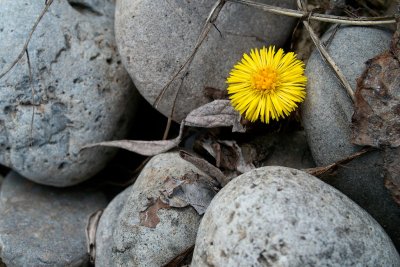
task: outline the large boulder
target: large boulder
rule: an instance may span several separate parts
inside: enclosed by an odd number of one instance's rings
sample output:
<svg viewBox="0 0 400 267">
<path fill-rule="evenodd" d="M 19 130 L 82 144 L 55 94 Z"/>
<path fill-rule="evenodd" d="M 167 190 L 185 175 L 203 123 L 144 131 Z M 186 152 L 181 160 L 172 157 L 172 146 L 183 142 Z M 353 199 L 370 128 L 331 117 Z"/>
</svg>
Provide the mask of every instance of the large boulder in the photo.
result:
<svg viewBox="0 0 400 267">
<path fill-rule="evenodd" d="M 161 1 L 145 0 L 118 0 L 117 5 L 115 26 L 117 43 L 123 62 L 139 91 L 153 105 L 163 89 L 190 56 L 195 47 L 203 26 L 216 1 L 212 0 L 198 0 L 194 1 L 184 0 Z M 204 87 L 211 87 L 225 90 L 226 86 L 225 81 L 234 64 L 241 58 L 244 52 L 249 52 L 251 48 L 273 45 L 280 47 L 284 45 L 288 37 L 290 37 L 296 21 L 292 18 L 267 13 L 255 8 L 226 1 L 204 42 L 198 50 L 189 68 L 178 76 L 170 86 L 156 108 L 166 116 L 170 115 L 174 102 L 175 94 L 179 90 L 174 110 L 173 119 L 180 123 L 190 111 L 210 101 L 204 95 Z M 296 0 L 259 0 L 259 2 L 282 7 L 296 8 Z"/>
<path fill-rule="evenodd" d="M 31 79 L 26 54 L 9 73 L 0 80 L 0 163 L 17 171 L 27 178 L 38 183 L 62 187 L 76 184 L 91 177 L 103 167 L 113 154 L 113 150 L 97 148 L 80 151 L 85 144 L 122 138 L 126 135 L 128 126 L 135 109 L 136 92 L 131 81 L 120 60 L 115 43 L 113 27 L 114 7 L 113 1 L 104 0 L 90 1 L 68 1 L 54 0 L 49 9 L 40 22 L 33 35 L 28 47 L 32 75 Z M 33 25 L 44 7 L 45 1 L 18 1 L 6 0 L 0 5 L 0 72 L 4 71 L 16 58 L 23 46 Z"/>
<path fill-rule="evenodd" d="M 207 210 L 200 224 L 191 267 L 216 266 L 338 266 L 400 266 L 400 257 L 390 239 L 379 224 L 365 211 L 347 197 L 337 190 L 305 172 L 283 167 L 263 167 L 246 173 L 234 179 L 215 196 Z"/>
</svg>

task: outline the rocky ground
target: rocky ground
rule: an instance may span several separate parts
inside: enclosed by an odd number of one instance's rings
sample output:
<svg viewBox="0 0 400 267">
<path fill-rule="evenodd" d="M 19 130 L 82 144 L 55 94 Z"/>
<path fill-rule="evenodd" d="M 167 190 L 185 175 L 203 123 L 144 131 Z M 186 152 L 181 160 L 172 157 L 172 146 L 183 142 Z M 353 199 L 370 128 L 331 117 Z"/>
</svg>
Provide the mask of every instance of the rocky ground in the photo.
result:
<svg viewBox="0 0 400 267">
<path fill-rule="evenodd" d="M 394 20 L 390 24 L 359 26 L 313 21 L 313 13 L 352 18 L 397 15 L 397 1 L 306 1 L 303 22 L 291 16 L 274 14 L 233 1 L 68 0 L 28 1 L 3 0 L 0 4 L 0 166 L 0 266 L 341 266 L 400 266 L 400 138 L 399 134 L 400 78 L 400 33 Z M 285 119 L 268 123 L 246 121 L 229 105 L 226 80 L 233 66 L 249 49 L 270 45 L 294 51 L 304 63 L 307 82 L 305 101 Z M 354 92 L 354 102 L 309 36 L 308 21 Z M 298 0 L 257 2 L 298 11 Z M 118 143 L 106 143 L 113 140 L 126 140 Z"/>
</svg>

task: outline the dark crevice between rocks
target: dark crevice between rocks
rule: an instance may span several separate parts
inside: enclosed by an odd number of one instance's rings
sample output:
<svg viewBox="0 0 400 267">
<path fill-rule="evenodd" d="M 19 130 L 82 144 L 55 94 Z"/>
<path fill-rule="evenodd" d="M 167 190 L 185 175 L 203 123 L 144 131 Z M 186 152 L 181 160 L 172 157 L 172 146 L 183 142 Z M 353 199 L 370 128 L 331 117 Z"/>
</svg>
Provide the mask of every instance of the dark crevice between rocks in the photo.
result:
<svg viewBox="0 0 400 267">
<path fill-rule="evenodd" d="M 94 9 L 90 6 L 86 4 L 81 2 L 68 0 L 68 2 L 73 9 L 84 15 L 90 15 L 99 16 L 103 16 L 103 14 L 98 11 Z"/>
</svg>

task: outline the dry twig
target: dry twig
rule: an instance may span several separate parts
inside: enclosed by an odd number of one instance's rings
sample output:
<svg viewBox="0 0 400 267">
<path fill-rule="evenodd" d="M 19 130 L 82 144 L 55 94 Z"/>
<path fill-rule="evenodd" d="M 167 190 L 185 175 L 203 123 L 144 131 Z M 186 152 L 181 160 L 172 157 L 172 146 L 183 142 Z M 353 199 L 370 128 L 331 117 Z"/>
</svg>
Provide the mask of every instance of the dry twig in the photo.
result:
<svg viewBox="0 0 400 267">
<path fill-rule="evenodd" d="M 159 94 L 156 99 L 153 105 L 155 107 L 157 107 L 160 101 L 171 84 L 187 66 L 189 66 L 198 50 L 204 41 L 208 34 L 214 22 L 218 16 L 219 13 L 224 5 L 226 0 L 217 0 L 210 13 L 204 25 L 200 35 L 192 52 L 188 58 L 175 74 L 173 76 L 168 83 L 164 86 Z"/>
<path fill-rule="evenodd" d="M 7 69 L 0 74 L 0 79 L 4 77 L 21 59 L 27 50 L 28 46 L 33 34 L 35 31 L 39 23 L 53 2 L 53 0 L 46 0 L 45 5 L 41 13 L 37 19 L 31 30 L 25 43 L 21 51 L 17 57 L 10 65 Z"/>
<path fill-rule="evenodd" d="M 370 151 L 374 150 L 374 148 L 365 148 L 349 156 L 334 163 L 324 166 L 306 169 L 302 170 L 314 176 L 320 176 L 332 171 L 339 167 L 340 165 L 345 164 L 351 161 L 356 158 L 357 158 L 366 153 Z"/>
<path fill-rule="evenodd" d="M 353 25 L 366 26 L 388 24 L 392 24 L 396 23 L 395 18 L 391 17 L 367 17 L 351 18 L 347 17 L 330 15 L 315 13 L 311 15 L 310 14 L 309 19 L 323 22 L 336 23 Z M 300 18 L 308 17 L 309 12 L 305 11 L 296 10 L 269 5 L 253 1 L 254 0 L 227 0 L 227 1 L 255 7 L 262 10 L 272 13 L 280 15 L 284 15 L 293 17 Z"/>
</svg>

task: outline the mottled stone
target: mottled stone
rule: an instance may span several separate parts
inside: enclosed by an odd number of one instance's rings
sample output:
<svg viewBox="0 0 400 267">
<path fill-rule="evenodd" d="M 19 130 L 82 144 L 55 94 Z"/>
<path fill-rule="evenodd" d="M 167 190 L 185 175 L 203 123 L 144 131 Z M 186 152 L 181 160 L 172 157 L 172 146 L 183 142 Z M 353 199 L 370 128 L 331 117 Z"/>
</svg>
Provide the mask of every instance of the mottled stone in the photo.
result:
<svg viewBox="0 0 400 267">
<path fill-rule="evenodd" d="M 347 157 L 360 150 L 361 146 L 356 146 L 351 143 L 351 118 L 353 114 L 353 107 L 352 102 L 331 69 L 322 59 L 318 51 L 314 51 L 309 59 L 306 70 L 306 74 L 308 78 L 307 96 L 302 108 L 303 122 L 312 154 L 318 166 L 327 165 Z M 351 198 L 368 212 L 383 226 L 398 248 L 400 248 L 400 208 L 396 205 L 388 191 L 384 186 L 382 158 L 379 151 L 369 153 L 356 159 L 337 171 L 336 175 L 325 180 Z M 356 80 L 365 69 L 365 62 L 382 52 L 390 46 L 391 32 L 377 28 L 353 27 L 341 27 L 335 34 L 328 47 L 329 53 L 342 70 L 352 87 L 356 89 Z M 333 31 L 329 31 L 323 36 L 323 40 L 327 40 Z"/>
<path fill-rule="evenodd" d="M 290 168 L 280 167 L 264 167 L 246 173 L 233 180 L 218 193 L 209 206 L 200 225 L 191 266 L 319 266 L 400 266 L 400 258 L 390 239 L 378 223 L 366 212 L 342 193 L 307 173 Z"/>
<path fill-rule="evenodd" d="M 85 231 L 89 215 L 106 206 L 106 200 L 103 194 L 86 190 L 77 187 L 62 189 L 39 185 L 25 179 L 13 171 L 5 179 L 0 190 L 0 258 L 8 267 L 17 266 L 82 266 L 88 262 L 88 256 L 86 246 L 86 236 Z"/>
<path fill-rule="evenodd" d="M 139 91 L 152 105 L 163 88 L 191 55 L 206 19 L 216 1 L 212 0 L 198 0 L 194 1 L 186 0 L 158 1 L 146 0 L 118 0 L 117 4 L 115 29 L 117 43 L 123 62 Z M 273 45 L 282 47 L 291 35 L 295 22 L 292 18 L 266 13 L 258 9 L 226 1 L 226 2 L 203 44 L 199 49 L 187 71 L 175 79 L 156 108 L 166 116 L 170 115 L 176 92 L 181 86 L 177 99 L 173 119 L 179 122 L 192 110 L 210 101 L 204 95 L 204 87 L 211 87 L 222 89 L 226 88 L 225 80 L 233 66 L 242 56 L 244 52 L 249 52 L 251 48 Z M 259 0 L 258 2 L 284 7 L 296 8 L 296 1 L 292 0 L 277 1 L 273 0 Z M 184 79 L 181 87 L 182 78 Z"/>
<path fill-rule="evenodd" d="M 198 227 L 201 217 L 191 206 L 180 208 L 173 208 L 161 207 L 153 214 L 147 209 L 156 203 L 165 187 L 165 183 L 168 178 L 180 179 L 184 175 L 192 172 L 203 175 L 205 175 L 191 164 L 180 158 L 177 153 L 168 153 L 155 156 L 149 161 L 138 177 L 134 185 L 128 190 L 128 196 L 123 196 L 125 200 L 121 207 L 117 203 L 123 199 L 116 200 L 110 208 L 115 211 L 108 211 L 100 221 L 112 221 L 112 218 L 104 217 L 116 214 L 120 211 L 115 222 L 111 222 L 114 226 L 112 237 L 113 240 L 106 246 L 112 247 L 112 261 L 104 261 L 104 266 L 163 266 L 189 248 L 194 244 Z M 151 226 L 148 225 L 156 216 L 160 220 Z M 103 251 L 110 249 L 102 245 Z M 103 263 L 99 263 L 101 267 Z"/>
<path fill-rule="evenodd" d="M 102 168 L 114 153 L 111 149 L 97 148 L 79 151 L 84 145 L 101 141 L 125 138 L 127 126 L 133 114 L 137 95 L 129 76 L 121 63 L 116 47 L 113 30 L 114 1 L 108 0 L 66 1 L 54 0 L 48 11 L 40 22 L 31 39 L 28 49 L 32 73 L 32 83 L 30 78 L 26 55 L 0 82 L 0 163 L 17 171 L 29 179 L 38 183 L 56 186 L 69 186 L 90 178 Z M 0 5 L 0 73 L 7 68 L 20 52 L 32 26 L 43 8 L 45 1 L 18 1 L 6 0 Z"/>
<path fill-rule="evenodd" d="M 106 267 L 113 266 L 112 259 L 113 232 L 119 215 L 132 190 L 130 186 L 122 192 L 115 197 L 109 204 L 102 214 L 97 228 L 96 235 L 96 248 L 95 267 Z"/>
</svg>

